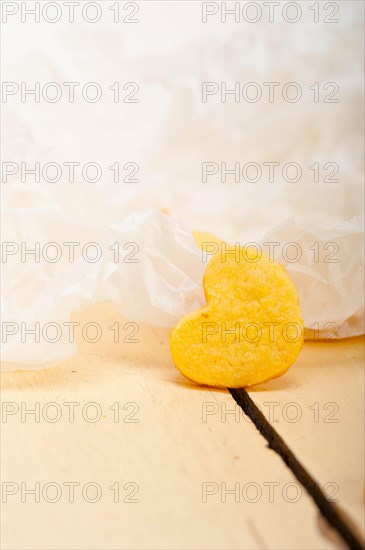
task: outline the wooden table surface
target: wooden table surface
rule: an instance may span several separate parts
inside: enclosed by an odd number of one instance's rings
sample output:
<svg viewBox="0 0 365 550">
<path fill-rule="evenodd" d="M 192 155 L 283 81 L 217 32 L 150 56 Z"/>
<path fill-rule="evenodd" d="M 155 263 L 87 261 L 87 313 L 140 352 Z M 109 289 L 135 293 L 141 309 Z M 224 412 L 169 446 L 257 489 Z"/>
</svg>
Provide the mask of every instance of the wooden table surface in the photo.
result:
<svg viewBox="0 0 365 550">
<path fill-rule="evenodd" d="M 228 391 L 216 391 L 196 386 L 184 379 L 173 365 L 169 354 L 167 330 L 140 326 L 135 342 L 114 343 L 110 326 L 117 321 L 123 328 L 125 322 L 108 303 L 90 308 L 74 318 L 82 324 L 94 320 L 104 328 L 100 342 L 92 344 L 79 339 L 79 353 L 59 366 L 38 371 L 2 373 L 1 460 L 2 503 L 1 524 L 1 549 L 18 549 L 239 549 L 325 549 L 345 547 L 336 534 L 325 525 L 316 507 L 278 456 L 268 448 L 264 439 L 236 405 Z M 364 397 L 363 338 L 330 343 L 306 343 L 298 360 L 285 376 L 249 391 L 250 395 L 325 491 L 338 505 L 358 532 L 364 533 Z"/>
</svg>

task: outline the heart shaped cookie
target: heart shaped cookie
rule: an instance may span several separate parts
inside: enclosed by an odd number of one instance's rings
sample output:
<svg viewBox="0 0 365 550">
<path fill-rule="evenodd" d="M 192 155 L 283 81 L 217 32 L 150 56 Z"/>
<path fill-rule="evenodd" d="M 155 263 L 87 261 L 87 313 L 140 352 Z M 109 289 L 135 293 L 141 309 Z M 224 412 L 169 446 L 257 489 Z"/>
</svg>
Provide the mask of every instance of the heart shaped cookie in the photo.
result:
<svg viewBox="0 0 365 550">
<path fill-rule="evenodd" d="M 237 245 L 233 254 L 224 247 L 209 262 L 206 269 L 203 282 L 207 304 L 206 306 L 185 316 L 172 331 L 170 337 L 170 348 L 173 361 L 180 371 L 188 378 L 200 384 L 218 387 L 246 387 L 261 383 L 284 374 L 297 357 L 301 349 L 303 341 L 303 324 L 297 291 L 283 266 L 275 262 L 254 247 L 244 248 Z"/>
</svg>

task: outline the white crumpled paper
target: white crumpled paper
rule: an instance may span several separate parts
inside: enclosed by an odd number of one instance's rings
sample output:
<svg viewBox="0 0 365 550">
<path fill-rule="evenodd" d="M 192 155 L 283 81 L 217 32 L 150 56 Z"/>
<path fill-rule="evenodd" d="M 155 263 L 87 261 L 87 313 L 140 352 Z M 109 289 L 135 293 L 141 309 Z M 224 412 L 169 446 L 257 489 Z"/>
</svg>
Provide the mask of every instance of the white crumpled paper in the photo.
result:
<svg viewBox="0 0 365 550">
<path fill-rule="evenodd" d="M 2 302 L 2 359 L 6 370 L 24 363 L 24 368 L 37 368 L 58 361 L 75 353 L 77 344 L 71 342 L 67 328 L 72 313 L 98 301 L 110 300 L 124 316 L 134 321 L 165 327 L 173 327 L 182 316 L 205 304 L 202 281 L 207 259 L 196 246 L 190 231 L 176 221 L 159 210 L 150 210 L 129 215 L 124 219 L 105 228 L 94 226 L 76 226 L 41 212 L 9 209 L 8 239 L 3 243 L 3 290 L 5 298 Z M 363 259 L 361 254 L 363 237 L 361 216 L 332 229 L 324 229 L 290 219 L 269 232 L 256 246 L 265 252 L 273 251 L 272 257 L 286 265 L 300 295 L 305 325 L 310 327 L 317 323 L 320 331 L 329 323 L 338 325 L 337 337 L 351 336 L 362 333 L 363 327 L 362 288 Z M 335 262 L 315 261 L 314 251 L 310 248 L 316 241 L 320 248 L 330 242 L 336 251 Z M 40 242 L 40 262 L 32 261 L 32 254 L 28 254 L 26 262 L 22 262 L 21 242 L 26 243 L 29 250 Z M 42 337 L 43 328 L 49 324 L 61 327 L 59 341 L 51 342 L 52 330 Z M 97 243 L 101 254 L 97 262 L 89 261 L 98 258 L 93 245 L 83 254 L 85 243 Z M 58 243 L 59 260 L 53 263 L 48 260 L 56 256 L 56 249 L 43 247 L 47 243 Z M 38 340 L 25 332 L 35 328 L 35 323 L 39 323 L 41 336 Z M 74 261 L 70 263 L 70 242 L 81 244 L 74 249 Z M 19 250 L 13 249 L 15 240 L 19 243 Z"/>
<path fill-rule="evenodd" d="M 104 251 L 101 260 L 93 264 L 77 256 L 73 264 L 64 257 L 56 263 L 21 261 L 16 253 L 2 264 L 3 278 L 2 323 L 68 323 L 71 313 L 97 301 L 111 300 L 130 320 L 171 327 L 181 316 L 203 304 L 202 276 L 205 266 L 191 236 L 190 229 L 208 230 L 230 243 L 261 242 L 280 242 L 274 253 L 285 263 L 298 289 L 307 329 L 317 323 L 318 331 L 330 323 L 338 325 L 340 338 L 363 332 L 363 303 L 360 271 L 363 267 L 361 218 L 357 217 L 363 209 L 363 126 L 360 114 L 363 101 L 362 4 L 355 1 L 342 2 L 338 24 L 314 24 L 312 11 L 302 2 L 303 20 L 293 26 L 279 17 L 274 25 L 265 16 L 259 24 L 222 24 L 218 16 L 208 24 L 201 23 L 201 6 L 195 2 L 142 2 L 139 25 L 116 25 L 109 16 L 112 2 L 104 2 L 104 16 L 100 24 L 90 25 L 82 22 L 36 23 L 31 16 L 25 25 L 17 14 L 9 19 L 2 70 L 3 81 L 26 82 L 31 89 L 34 82 L 99 82 L 104 91 L 103 100 L 94 104 L 83 101 L 50 103 L 20 102 L 19 94 L 9 97 L 2 110 L 2 159 L 31 167 L 36 163 L 97 162 L 103 169 L 103 177 L 97 183 L 87 183 L 79 175 L 70 183 L 64 170 L 58 183 L 21 181 L 20 171 L 3 183 L 3 241 L 21 243 L 74 242 L 98 242 Z M 219 101 L 219 94 L 206 104 L 201 101 L 202 81 L 226 82 L 228 88 L 236 82 L 300 82 L 304 98 L 299 104 L 258 102 L 254 104 Z M 30 337 L 22 344 L 20 331 L 2 340 L 4 368 L 35 368 L 48 365 L 76 352 L 65 329 L 58 343 L 36 342 Z M 218 175 L 202 182 L 202 162 L 235 164 L 280 162 L 279 173 L 287 161 L 300 163 L 304 177 L 296 184 L 279 179 L 269 184 L 266 171 L 258 183 L 229 180 L 223 184 Z M 138 82 L 141 102 L 131 105 L 112 102 L 109 86 L 116 82 Z M 309 89 L 317 80 L 323 86 L 331 81 L 339 84 L 338 104 L 315 103 Z M 139 163 L 138 183 L 114 182 L 110 166 L 116 163 Z M 133 254 L 133 248 L 122 249 L 126 242 L 138 242 L 140 263 L 114 262 L 108 245 L 121 242 L 121 254 Z M 317 242 L 323 258 L 325 243 L 336 243 L 338 263 L 315 263 L 311 247 Z M 295 240 L 303 254 L 296 264 L 279 257 L 284 245 Z M 339 164 L 338 183 L 325 183 L 323 168 L 328 162 Z M 320 182 L 313 181 L 313 163 L 322 166 Z M 165 216 L 158 208 L 167 208 L 172 217 Z"/>
<path fill-rule="evenodd" d="M 76 226 L 63 219 L 58 219 L 41 212 L 10 210 L 7 214 L 9 222 L 6 240 L 3 244 L 3 276 L 2 325 L 3 335 L 2 358 L 4 362 L 11 363 L 44 364 L 57 361 L 76 352 L 75 343 L 71 343 L 66 323 L 70 321 L 71 313 L 93 303 L 110 299 L 122 314 L 133 321 L 168 327 L 174 325 L 186 313 L 199 307 L 204 302 L 202 283 L 204 267 L 191 233 L 180 224 L 156 209 L 129 215 L 123 220 L 108 227 Z M 61 329 L 62 339 L 53 343 L 46 340 L 53 338 L 51 326 L 42 338 L 42 329 L 48 323 L 57 324 Z M 22 263 L 21 243 L 25 243 L 28 250 L 35 247 L 36 242 L 40 243 L 40 262 L 35 261 L 36 256 L 28 254 Z M 35 328 L 35 322 L 40 324 L 40 339 L 27 335 L 26 330 Z M 74 261 L 70 262 L 71 248 L 67 243 L 81 243 L 74 247 Z M 62 253 L 58 261 L 53 263 L 48 260 Z M 20 249 L 14 254 L 14 241 Z M 47 243 L 57 243 L 57 250 Z"/>
<path fill-rule="evenodd" d="M 313 330 L 307 332 L 307 338 L 318 338 L 322 331 L 336 337 L 342 338 L 358 335 L 364 333 L 364 215 L 359 215 L 332 228 L 325 228 L 302 222 L 295 218 L 291 218 L 271 230 L 261 241 L 262 248 L 265 252 L 269 247 L 263 243 L 270 243 L 274 258 L 285 266 L 299 293 L 305 327 Z"/>
</svg>

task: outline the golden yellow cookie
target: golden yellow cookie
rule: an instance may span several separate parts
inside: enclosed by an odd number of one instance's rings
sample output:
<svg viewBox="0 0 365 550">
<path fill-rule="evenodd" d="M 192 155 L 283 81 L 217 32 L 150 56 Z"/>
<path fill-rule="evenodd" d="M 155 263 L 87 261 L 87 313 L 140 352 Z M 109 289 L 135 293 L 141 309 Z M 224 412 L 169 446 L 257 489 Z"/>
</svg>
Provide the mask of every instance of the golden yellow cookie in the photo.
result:
<svg viewBox="0 0 365 550">
<path fill-rule="evenodd" d="M 275 262 L 255 248 L 231 247 L 222 242 L 220 252 L 211 258 L 206 269 L 203 283 L 207 302 L 206 306 L 185 316 L 172 331 L 170 337 L 170 347 L 172 358 L 175 364 L 186 377 L 200 384 L 219 387 L 242 387 L 251 386 L 282 375 L 296 359 L 301 349 L 303 341 L 303 324 L 297 291 L 283 266 Z"/>
</svg>

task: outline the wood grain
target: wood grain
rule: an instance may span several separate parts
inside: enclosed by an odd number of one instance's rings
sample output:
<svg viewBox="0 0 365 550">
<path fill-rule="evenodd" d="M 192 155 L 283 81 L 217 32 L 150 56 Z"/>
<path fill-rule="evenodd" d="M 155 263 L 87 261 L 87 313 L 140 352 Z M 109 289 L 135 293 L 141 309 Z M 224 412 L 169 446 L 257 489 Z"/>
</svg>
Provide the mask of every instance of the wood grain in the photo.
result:
<svg viewBox="0 0 365 550">
<path fill-rule="evenodd" d="M 1 423 L 1 478 L 3 492 L 11 481 L 16 494 L 2 498 L 1 545 L 3 549 L 78 549 L 171 548 L 226 548 L 291 548 L 326 549 L 343 547 L 340 541 L 320 521 L 315 506 L 297 484 L 291 473 L 266 445 L 251 423 L 240 414 L 228 392 L 214 391 L 191 384 L 179 374 L 169 358 L 168 331 L 140 326 L 137 343 L 114 343 L 110 326 L 116 321 L 124 326 L 125 321 L 108 305 L 103 304 L 75 317 L 81 323 L 93 320 L 103 326 L 103 338 L 95 345 L 78 340 L 79 354 L 60 365 L 42 371 L 5 373 L 1 377 L 2 414 Z M 276 403 L 274 425 L 321 483 L 335 482 L 339 488 L 337 495 L 340 505 L 361 530 L 364 505 L 364 486 L 361 467 L 363 456 L 362 340 L 354 339 L 336 344 L 307 344 L 297 363 L 286 376 L 254 390 L 251 395 L 267 414 L 269 402 Z M 331 411 L 322 409 L 329 402 L 339 403 L 338 423 L 326 423 L 322 418 Z M 291 402 L 298 403 L 302 411 L 301 419 L 294 423 L 286 418 L 296 410 L 285 405 Z M 56 493 L 53 486 L 43 495 L 47 483 L 58 483 L 62 493 L 59 502 L 48 502 Z M 92 485 L 83 497 L 81 492 L 92 481 L 102 492 L 99 502 L 86 502 L 96 494 Z M 34 502 L 34 496 L 25 494 L 37 481 L 40 485 L 40 503 Z M 22 419 L 21 412 L 37 406 L 40 411 L 39 423 L 29 414 Z M 136 486 L 125 483 L 138 484 L 137 502 L 123 502 Z M 70 503 L 67 482 L 80 483 L 75 489 L 74 502 Z M 319 421 L 315 423 L 310 407 L 319 402 Z M 120 487 L 120 502 L 114 502 L 115 493 L 108 487 Z M 213 493 L 203 499 L 204 482 Z M 74 421 L 70 422 L 70 404 L 74 402 Z M 49 420 L 61 410 L 61 417 L 56 423 Z M 226 494 L 224 503 L 224 488 L 240 492 Z M 95 423 L 91 421 L 94 414 L 101 414 Z M 115 417 L 118 402 L 119 419 Z"/>
</svg>

